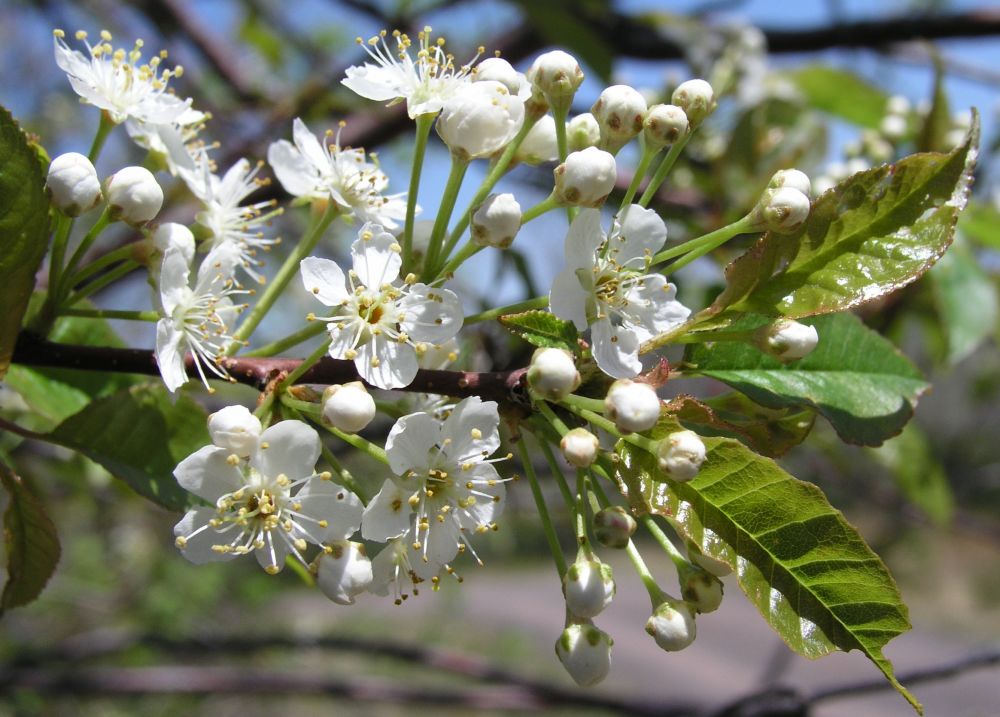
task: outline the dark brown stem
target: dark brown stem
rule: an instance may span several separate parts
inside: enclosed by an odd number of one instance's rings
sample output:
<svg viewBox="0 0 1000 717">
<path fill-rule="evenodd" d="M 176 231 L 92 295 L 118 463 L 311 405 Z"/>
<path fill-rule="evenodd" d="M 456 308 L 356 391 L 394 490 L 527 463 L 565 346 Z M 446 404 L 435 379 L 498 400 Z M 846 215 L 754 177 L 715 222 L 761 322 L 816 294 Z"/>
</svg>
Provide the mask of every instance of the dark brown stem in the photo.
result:
<svg viewBox="0 0 1000 717">
<path fill-rule="evenodd" d="M 154 376 L 160 373 L 153 351 L 143 349 L 100 347 L 54 343 L 29 333 L 21 333 L 12 362 L 25 365 L 67 368 L 78 370 L 131 373 Z M 420 369 L 412 383 L 401 390 L 445 395 L 459 398 L 475 396 L 504 403 L 524 403 L 527 398 L 522 384 L 526 368 L 500 372 L 470 372 Z M 300 359 L 228 357 L 219 362 L 237 382 L 263 390 L 272 379 L 281 373 L 292 371 L 302 363 Z M 326 357 L 306 371 L 296 383 L 336 384 L 360 380 L 353 362 Z M 189 355 L 186 361 L 188 375 L 196 379 L 199 375 Z"/>
</svg>

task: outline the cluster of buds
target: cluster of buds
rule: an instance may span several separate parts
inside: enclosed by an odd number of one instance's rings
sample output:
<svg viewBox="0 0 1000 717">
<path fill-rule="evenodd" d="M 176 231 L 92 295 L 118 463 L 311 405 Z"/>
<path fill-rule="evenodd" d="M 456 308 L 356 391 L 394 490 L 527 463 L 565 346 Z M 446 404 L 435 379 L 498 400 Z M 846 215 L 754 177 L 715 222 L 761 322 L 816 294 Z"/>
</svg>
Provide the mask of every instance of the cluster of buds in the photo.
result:
<svg viewBox="0 0 1000 717">
<path fill-rule="evenodd" d="M 144 226 L 157 216 L 163 204 L 163 191 L 151 172 L 143 167 L 135 166 L 125 167 L 109 177 L 105 182 L 103 191 L 96 169 L 88 158 L 76 152 L 69 152 L 56 157 L 50 162 L 45 185 L 53 206 L 68 217 L 76 217 L 93 209 L 106 200 L 110 220 L 119 220 L 136 227 Z"/>
<path fill-rule="evenodd" d="M 782 233 L 793 232 L 804 224 L 809 215 L 811 206 L 810 200 L 811 184 L 807 175 L 796 169 L 778 170 L 773 176 L 760 199 L 750 215 L 750 220 L 756 228 Z"/>
</svg>

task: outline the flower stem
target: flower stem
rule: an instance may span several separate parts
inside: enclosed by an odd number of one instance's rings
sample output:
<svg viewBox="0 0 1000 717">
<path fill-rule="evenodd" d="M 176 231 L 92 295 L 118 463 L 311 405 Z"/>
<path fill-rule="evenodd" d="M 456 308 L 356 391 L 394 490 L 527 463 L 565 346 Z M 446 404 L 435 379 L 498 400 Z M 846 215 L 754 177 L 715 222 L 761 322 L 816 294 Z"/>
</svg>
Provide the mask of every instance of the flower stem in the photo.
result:
<svg viewBox="0 0 1000 717">
<path fill-rule="evenodd" d="M 92 164 L 96 162 L 110 132 L 115 125 L 106 112 L 102 110 L 100 116 L 100 121 L 90 149 L 88 154 L 88 158 Z"/>
<path fill-rule="evenodd" d="M 586 471 L 582 469 L 577 469 L 577 479 L 575 500 L 574 504 L 576 537 L 579 548 L 589 549 L 586 528 L 586 506 L 587 500 Z"/>
<path fill-rule="evenodd" d="M 326 446 L 321 444 L 321 452 L 324 459 L 329 464 L 336 479 L 335 480 L 359 497 L 364 505 L 367 505 L 368 501 L 361 490 L 359 485 L 351 473 L 343 466 Z"/>
<path fill-rule="evenodd" d="M 85 236 L 66 264 L 62 272 L 57 289 L 57 300 L 67 294 L 72 286 L 68 280 L 72 275 L 76 267 L 86 252 L 104 229 L 111 223 L 110 209 L 106 207 L 98 219 Z"/>
<path fill-rule="evenodd" d="M 553 209 L 556 209 L 559 205 L 554 195 L 552 193 L 549 197 L 530 208 L 523 213 L 521 222 L 522 226 L 526 224 L 530 221 Z"/>
<path fill-rule="evenodd" d="M 526 118 L 521 128 L 515 137 L 506 147 L 501 155 L 491 167 L 487 175 L 453 230 L 448 242 L 453 247 L 458 241 L 468 226 L 473 212 L 486 198 L 490 192 L 507 170 L 524 138 L 539 118 L 535 117 L 531 119 Z"/>
<path fill-rule="evenodd" d="M 130 243 L 109 252 L 89 263 L 74 274 L 68 281 L 67 286 L 67 290 L 78 284 L 109 266 L 118 262 L 127 260 L 132 258 L 135 250 L 135 243 Z"/>
<path fill-rule="evenodd" d="M 538 511 L 539 517 L 561 582 L 567 570 L 566 560 L 557 536 L 535 472 L 531 462 L 531 457 L 523 439 L 517 442 L 520 456 Z"/>
<path fill-rule="evenodd" d="M 245 357 L 271 357 L 308 340 L 322 333 L 326 328 L 326 322 L 313 321 L 303 328 L 283 338 L 245 353 Z"/>
<path fill-rule="evenodd" d="M 573 502 L 572 494 L 562 469 L 559 465 L 549 444 L 543 437 L 536 435 L 538 441 L 544 456 L 549 465 L 551 472 L 555 476 L 558 486 L 567 505 L 571 506 Z"/>
<path fill-rule="evenodd" d="M 443 266 L 440 271 L 435 272 L 435 279 L 439 276 L 447 276 L 454 273 L 461 264 L 486 247 L 476 244 L 470 240 L 464 245 L 462 249 Z"/>
<path fill-rule="evenodd" d="M 600 399 L 591 398 L 580 396 L 574 394 L 570 394 L 561 399 L 563 404 L 571 405 L 582 408 L 601 413 L 605 410 L 604 402 Z"/>
<path fill-rule="evenodd" d="M 327 228 L 339 212 L 336 203 L 331 201 L 319 219 L 308 229 L 303 237 L 295 246 L 274 278 L 267 286 L 256 304 L 233 334 L 233 342 L 226 348 L 225 355 L 233 355 L 253 332 L 263 319 L 299 269 L 300 262 L 313 250 Z"/>
<path fill-rule="evenodd" d="M 430 281 L 437 273 L 437 263 L 440 257 L 446 258 L 447 254 L 442 254 L 442 248 L 449 221 L 466 172 L 470 163 L 468 159 L 460 157 L 457 153 L 452 153 L 450 171 L 441 200 L 429 242 L 422 273 Z"/>
<path fill-rule="evenodd" d="M 541 296 L 513 304 L 488 310 L 466 317 L 463 325 L 467 325 L 480 322 L 494 319 L 504 315 L 532 310 L 543 309 L 547 307 L 549 300 L 547 296 Z"/>
<path fill-rule="evenodd" d="M 659 264 L 675 257 L 682 257 L 668 267 L 669 271 L 675 271 L 680 268 L 703 256 L 737 235 L 751 231 L 752 225 L 749 217 L 743 217 L 735 222 L 656 254 L 651 261 L 653 265 Z"/>
<path fill-rule="evenodd" d="M 388 460 L 384 450 L 358 435 L 346 433 L 332 426 L 325 424 L 320 418 L 322 409 L 319 404 L 295 399 L 287 394 L 282 394 L 280 400 L 282 404 L 310 416 L 316 423 L 345 442 L 381 463 L 388 465 Z"/>
<path fill-rule="evenodd" d="M 636 433 L 621 434 L 614 422 L 593 411 L 575 406 L 571 403 L 562 402 L 563 406 L 583 419 L 613 435 L 621 437 L 622 439 L 655 456 L 657 452 L 658 442 Z"/>
<path fill-rule="evenodd" d="M 635 170 L 633 177 L 620 205 L 619 213 L 631 204 L 644 178 L 653 159 L 659 154 L 662 149 L 661 147 L 651 146 L 644 143 L 640 160 Z"/>
<path fill-rule="evenodd" d="M 308 568 L 308 567 L 299 562 L 297 559 L 293 558 L 285 563 L 290 566 L 291 570 L 297 574 L 308 587 L 315 587 L 315 579 Z"/>
<path fill-rule="evenodd" d="M 155 322 L 162 318 L 158 312 L 152 311 L 132 311 L 126 310 L 92 309 L 65 308 L 58 311 L 59 315 L 87 318 L 102 319 L 113 319 Z"/>
<path fill-rule="evenodd" d="M 420 114 L 416 119 L 416 131 L 413 161 L 410 182 L 408 191 L 402 250 L 402 259 L 403 267 L 409 269 L 412 259 L 412 253 L 413 235 L 419 186 L 425 154 L 429 136 L 435 118 L 437 113 Z"/>
<path fill-rule="evenodd" d="M 641 556 L 634 542 L 630 539 L 626 547 L 627 553 L 649 596 L 654 609 L 666 600 L 666 596 L 653 577 Z"/>
<path fill-rule="evenodd" d="M 667 554 L 678 570 L 685 570 L 691 567 L 689 562 L 655 521 L 652 516 L 647 514 L 641 517 L 640 520 L 644 527 Z"/>
<path fill-rule="evenodd" d="M 653 176 L 649 184 L 638 202 L 640 206 L 647 207 L 664 181 L 692 135 L 690 130 L 685 136 L 673 144 L 670 149 L 661 162 Z"/>
<path fill-rule="evenodd" d="M 66 300 L 62 302 L 62 306 L 71 306 L 76 303 L 104 288 L 138 268 L 139 264 L 135 261 L 127 260 L 96 279 L 69 296 Z M 75 280 L 71 285 L 78 283 Z"/>
<path fill-rule="evenodd" d="M 48 288 L 50 295 L 58 283 L 68 239 L 74 223 L 73 219 L 59 213 L 57 217 L 57 222 L 54 234 L 49 270 Z"/>
</svg>

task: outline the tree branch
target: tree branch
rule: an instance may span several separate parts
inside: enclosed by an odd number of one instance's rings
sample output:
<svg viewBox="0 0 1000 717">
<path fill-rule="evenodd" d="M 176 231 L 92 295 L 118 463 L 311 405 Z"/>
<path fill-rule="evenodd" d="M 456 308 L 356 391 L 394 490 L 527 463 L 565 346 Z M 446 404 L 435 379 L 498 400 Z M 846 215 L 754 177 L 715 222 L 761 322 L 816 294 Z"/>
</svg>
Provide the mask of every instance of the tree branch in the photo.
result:
<svg viewBox="0 0 1000 717">
<path fill-rule="evenodd" d="M 144 349 L 103 347 L 54 343 L 27 332 L 20 334 L 12 362 L 24 365 L 66 368 L 88 371 L 119 372 L 155 376 L 160 374 L 153 351 Z M 527 404 L 526 391 L 523 384 L 526 368 L 497 372 L 469 372 L 420 369 L 411 384 L 401 390 L 412 392 L 440 394 L 460 398 L 476 395 L 486 400 L 495 400 L 501 403 Z M 275 378 L 301 365 L 301 359 L 227 357 L 220 360 L 220 366 L 227 370 L 235 381 L 262 390 Z M 326 357 L 305 372 L 296 384 L 336 384 L 360 380 L 353 362 Z M 187 374 L 193 378 L 200 377 L 189 355 L 186 359 Z"/>
</svg>

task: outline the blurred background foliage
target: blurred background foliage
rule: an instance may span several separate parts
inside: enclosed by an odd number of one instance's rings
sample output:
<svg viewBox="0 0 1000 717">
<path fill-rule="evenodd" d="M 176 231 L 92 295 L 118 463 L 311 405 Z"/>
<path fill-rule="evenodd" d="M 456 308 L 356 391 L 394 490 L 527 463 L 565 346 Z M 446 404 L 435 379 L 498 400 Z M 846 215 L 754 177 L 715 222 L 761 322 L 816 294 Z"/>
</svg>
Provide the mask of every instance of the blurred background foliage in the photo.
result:
<svg viewBox="0 0 1000 717">
<path fill-rule="evenodd" d="M 1000 638 L 1000 434 L 997 281 L 1000 264 L 1000 195 L 995 164 L 1000 10 L 959 2 L 695 2 L 656 2 L 419 0 L 134 0 L 6 0 L 0 8 L 0 101 L 53 154 L 87 147 L 99 116 L 80 104 L 52 60 L 50 29 L 109 29 L 123 45 L 140 36 L 152 51 L 165 46 L 187 72 L 176 88 L 213 116 L 207 133 L 220 142 L 219 165 L 264 156 L 269 142 L 288 135 L 296 115 L 320 130 L 345 118 L 343 143 L 378 150 L 395 192 L 405 190 L 411 138 L 404 111 L 361 101 L 338 83 L 346 67 L 364 59 L 354 36 L 433 25 L 461 62 L 482 45 L 523 69 L 541 50 L 560 45 L 579 57 L 588 76 L 572 113 L 585 112 L 605 84 L 624 81 L 661 100 L 687 77 L 706 77 L 727 96 L 656 201 L 675 240 L 699 235 L 746 213 L 775 169 L 795 166 L 819 181 L 918 151 L 949 149 L 974 103 L 980 105 L 985 131 L 977 183 L 954 247 L 924 279 L 862 310 L 862 317 L 918 363 L 934 386 L 903 433 L 880 449 L 845 447 L 821 419 L 806 444 L 784 458 L 790 473 L 817 483 L 862 531 L 897 576 L 917 629 L 974 646 Z M 338 608 L 305 589 L 290 570 L 273 579 L 246 561 L 196 567 L 178 557 L 171 541 L 174 515 L 149 504 L 79 454 L 0 433 L 0 453 L 46 501 L 62 539 L 61 565 L 38 602 L 3 615 L 0 649 L 0 711 L 12 714 L 314 714 L 334 702 L 343 714 L 390 714 L 485 707 L 497 712 L 538 707 L 575 711 L 571 703 L 612 712 L 653 704 L 665 715 L 687 703 L 703 711 L 781 680 L 789 668 L 778 644 L 757 658 L 771 666 L 747 684 L 734 675 L 717 676 L 729 689 L 721 695 L 622 675 L 619 667 L 597 693 L 579 695 L 547 647 L 560 629 L 560 601 L 530 497 L 516 486 L 502 531 L 481 546 L 490 571 L 464 570 L 467 580 L 399 607 L 369 597 L 360 608 Z M 470 304 L 491 307 L 540 293 L 562 265 L 562 217 L 549 217 L 501 258 L 481 254 L 456 277 Z M 482 371 L 524 365 L 529 347 L 494 327 L 469 334 L 468 364 Z M 722 287 L 721 267 L 747 245 L 738 242 L 683 270 L 677 278 L 686 305 L 705 306 Z M 53 396 L 51 413 L 28 415 L 15 389 L 32 376 L 14 368 L 0 394 L 0 414 L 45 431 L 66 415 L 73 396 Z M 160 673 L 174 696 L 81 696 L 106 680 L 122 689 L 147 668 L 166 665 L 179 671 Z M 81 341 L 150 346 L 152 337 L 131 325 L 78 326 L 67 322 L 65 333 Z M 139 306 L 148 288 L 140 277 L 92 297 L 100 306 Z M 45 664 L 79 677 L 53 685 L 18 683 L 7 668 Z M 548 626 L 498 620 L 500 602 L 530 613 L 538 600 L 552 602 L 554 618 Z M 519 167 L 506 181 L 517 193 L 541 196 L 549 167 Z M 448 158 L 439 144 L 419 199 L 431 217 Z M 124 136 L 116 136 L 102 158 L 101 174 L 143 158 Z M 903 131 L 887 136 L 884 117 L 893 94 L 909 100 Z M 290 297 L 260 342 L 282 335 L 283 319 L 297 321 L 309 308 Z M 184 685 L 236 684 L 235 695 L 185 695 Z M 212 406 L 256 398 L 243 386 L 214 395 Z M 178 221 L 190 221 L 194 208 L 178 194 L 168 210 Z M 294 237 L 304 217 L 288 211 L 278 233 Z M 129 379 L 96 379 L 90 395 L 103 395 Z M 618 661 L 634 648 L 625 633 L 616 636 Z M 325 249 L 332 257 L 346 254 L 346 236 Z M 492 683 L 523 687 L 521 703 Z M 663 657 L 664 673 L 689 657 Z M 705 381 L 696 390 L 710 396 L 723 388 Z M 453 693 L 464 685 L 476 696 L 465 703 Z M 816 680 L 831 683 L 843 674 L 834 669 Z M 285 200 L 275 183 L 260 192 Z M 892 702 L 881 715 L 908 709 Z M 743 601 L 734 585 L 728 602 Z"/>
</svg>

